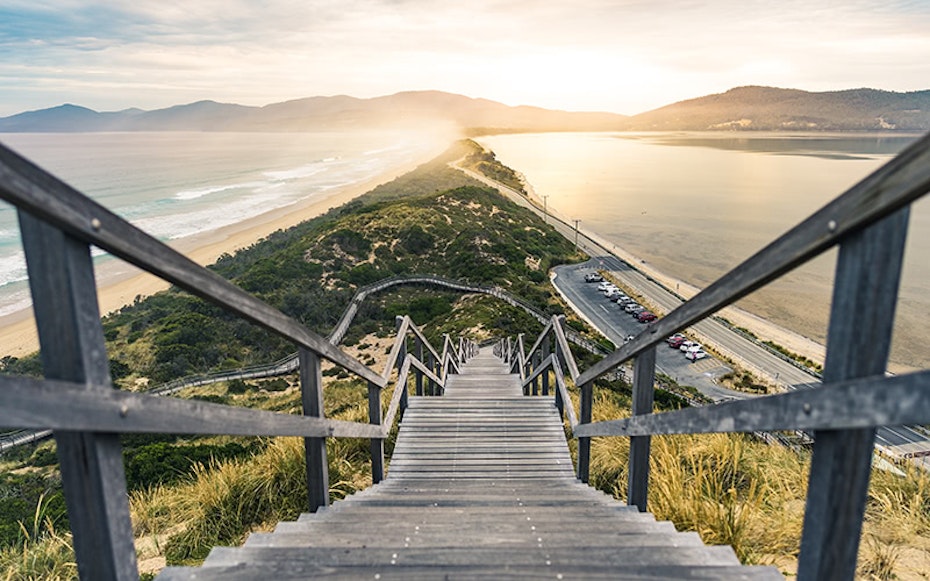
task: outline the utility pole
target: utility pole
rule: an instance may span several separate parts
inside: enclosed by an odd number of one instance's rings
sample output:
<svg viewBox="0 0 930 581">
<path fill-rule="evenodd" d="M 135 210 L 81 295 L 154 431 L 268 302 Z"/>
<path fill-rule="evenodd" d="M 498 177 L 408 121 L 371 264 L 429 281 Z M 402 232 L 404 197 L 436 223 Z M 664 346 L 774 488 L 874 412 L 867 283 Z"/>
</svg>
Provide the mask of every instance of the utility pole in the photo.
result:
<svg viewBox="0 0 930 581">
<path fill-rule="evenodd" d="M 544 221 L 547 225 L 548 223 L 547 200 L 549 196 L 550 195 L 546 194 L 541 196 L 543 198 L 544 204 Z"/>
<path fill-rule="evenodd" d="M 579 224 L 581 220 L 579 219 L 573 219 L 574 225 L 575 237 L 574 244 L 575 242 L 576 251 L 578 248 L 578 224 Z"/>
</svg>

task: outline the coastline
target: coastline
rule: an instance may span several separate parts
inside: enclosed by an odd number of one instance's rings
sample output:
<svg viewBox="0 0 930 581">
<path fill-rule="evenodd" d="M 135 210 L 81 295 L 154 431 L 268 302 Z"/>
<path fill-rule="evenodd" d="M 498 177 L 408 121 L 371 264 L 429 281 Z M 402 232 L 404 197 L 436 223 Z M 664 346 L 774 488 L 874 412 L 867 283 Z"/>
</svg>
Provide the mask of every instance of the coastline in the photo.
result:
<svg viewBox="0 0 930 581">
<path fill-rule="evenodd" d="M 826 353 L 825 346 L 809 338 L 732 304 L 722 310 L 717 314 L 727 319 L 734 325 L 748 329 L 763 340 L 770 340 L 794 352 L 807 357 L 822 364 Z M 580 234 L 599 246 L 608 254 L 612 254 L 657 281 L 668 289 L 672 289 L 683 298 L 688 299 L 699 293 L 700 289 L 654 268 L 647 261 L 588 229 L 578 226 L 577 230 Z M 456 164 L 455 166 L 472 177 L 500 190 L 509 196 L 511 200 L 525 207 L 531 208 L 538 214 L 546 213 L 550 220 L 559 221 L 565 228 L 572 228 L 570 219 L 549 204 L 544 210 L 541 198 L 534 190 L 532 184 L 525 180 L 526 196 L 511 189 L 482 175 L 463 168 Z M 904 371 L 896 366 L 891 366 L 894 372 Z"/>
<path fill-rule="evenodd" d="M 318 216 L 410 171 L 438 156 L 449 143 L 444 143 L 436 149 L 388 170 L 372 179 L 344 185 L 329 191 L 327 197 L 307 199 L 257 215 L 246 220 L 217 229 L 170 241 L 168 245 L 203 266 L 214 263 L 219 256 L 247 247 L 272 233 Z M 103 316 L 132 303 L 137 296 L 145 297 L 170 287 L 168 283 L 121 260 L 112 259 L 95 267 L 99 309 Z M 19 358 L 38 350 L 38 338 L 31 307 L 0 317 L 0 356 L 11 355 Z"/>
</svg>

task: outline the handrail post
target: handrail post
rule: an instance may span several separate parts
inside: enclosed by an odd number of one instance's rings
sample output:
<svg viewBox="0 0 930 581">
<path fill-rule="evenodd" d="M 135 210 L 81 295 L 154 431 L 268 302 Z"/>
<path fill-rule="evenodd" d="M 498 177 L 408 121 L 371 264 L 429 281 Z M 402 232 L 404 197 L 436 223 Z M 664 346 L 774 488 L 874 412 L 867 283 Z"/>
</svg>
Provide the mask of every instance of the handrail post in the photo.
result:
<svg viewBox="0 0 930 581">
<path fill-rule="evenodd" d="M 910 207 L 906 207 L 841 241 L 836 272 L 827 343 L 828 347 L 823 376 L 824 389 L 829 389 L 829 383 L 860 377 L 884 374 L 889 353 Z M 797 579 L 851 579 L 855 576 L 858 547 L 867 496 L 876 428 L 845 430 L 820 430 L 815 432 Z"/>
<path fill-rule="evenodd" d="M 304 438 L 305 449 L 309 508 L 310 512 L 315 512 L 321 507 L 329 505 L 329 479 L 328 462 L 325 438 Z M 323 387 L 320 356 L 302 346 L 298 351 L 300 375 L 301 395 L 304 415 L 319 418 L 324 418 L 323 395 Z"/>
<path fill-rule="evenodd" d="M 419 368 L 415 368 L 414 372 L 415 376 L 415 391 L 416 395 L 421 396 L 424 394 L 423 383 L 423 373 Z M 423 362 L 423 344 L 421 339 L 417 336 L 414 341 L 414 353 L 417 359 L 421 362 Z"/>
<path fill-rule="evenodd" d="M 545 362 L 548 358 L 550 354 L 550 345 L 551 337 L 547 336 L 542 342 L 541 347 L 541 353 L 540 358 L 542 362 Z M 549 388 L 550 380 L 549 376 L 550 372 L 548 370 L 542 373 L 542 396 L 549 396 Z"/>
<path fill-rule="evenodd" d="M 409 405 L 408 392 L 406 382 L 402 385 L 397 385 L 395 389 L 403 389 L 399 406 L 400 408 L 400 417 L 403 418 L 404 413 Z M 400 316 L 395 316 L 395 330 L 396 334 L 399 334 L 403 324 L 404 318 Z M 399 361 L 398 371 L 399 373 L 402 366 L 402 360 L 405 356 L 406 352 L 405 347 L 399 354 L 400 363 Z"/>
<path fill-rule="evenodd" d="M 372 480 L 373 484 L 379 484 L 384 478 L 384 455 L 383 438 L 372 438 L 370 442 Z M 368 382 L 368 389 L 369 423 L 373 425 L 381 425 L 382 421 L 381 396 L 381 388 L 373 382 Z M 406 386 L 398 386 L 398 388 L 406 389 Z"/>
<path fill-rule="evenodd" d="M 431 350 L 427 350 L 426 359 L 427 357 L 427 366 L 432 373 L 438 376 L 439 374 L 436 359 Z M 431 395 L 435 395 L 439 388 L 431 378 L 427 377 L 426 382 L 427 389 Z"/>
<path fill-rule="evenodd" d="M 577 472 L 578 478 L 582 483 L 587 483 L 589 479 L 590 463 L 590 437 L 578 437 L 578 463 Z M 581 406 L 579 424 L 585 424 L 590 423 L 592 419 L 593 391 L 593 381 L 585 383 L 581 387 L 580 402 Z"/>
<path fill-rule="evenodd" d="M 636 506 L 640 512 L 646 512 L 647 508 L 650 448 L 651 436 L 636 436 L 630 438 L 627 503 L 632 506 Z M 651 414 L 653 410 L 656 350 L 654 345 L 635 358 L 634 367 L 634 382 L 632 400 L 632 415 Z"/>
<path fill-rule="evenodd" d="M 531 357 L 532 359 L 531 373 L 534 373 L 541 365 L 541 353 L 538 349 L 537 351 L 533 353 Z M 535 396 L 539 395 L 539 377 L 538 375 L 532 379 L 532 395 Z"/>
<path fill-rule="evenodd" d="M 19 211 L 19 218 L 45 378 L 85 383 L 88 389 L 111 389 L 109 366 L 98 306 L 93 267 L 89 245 L 79 241 L 25 212 Z M 86 580 L 136 580 L 138 574 L 120 441 L 117 434 L 54 431 L 79 576 Z"/>
<path fill-rule="evenodd" d="M 395 321 L 395 327 L 398 334 L 398 338 L 401 342 L 401 348 L 396 363 L 396 368 L 399 374 L 401 370 L 408 351 L 407 346 L 407 341 L 406 336 L 400 338 L 399 334 L 405 318 L 401 316 L 396 316 Z"/>
</svg>

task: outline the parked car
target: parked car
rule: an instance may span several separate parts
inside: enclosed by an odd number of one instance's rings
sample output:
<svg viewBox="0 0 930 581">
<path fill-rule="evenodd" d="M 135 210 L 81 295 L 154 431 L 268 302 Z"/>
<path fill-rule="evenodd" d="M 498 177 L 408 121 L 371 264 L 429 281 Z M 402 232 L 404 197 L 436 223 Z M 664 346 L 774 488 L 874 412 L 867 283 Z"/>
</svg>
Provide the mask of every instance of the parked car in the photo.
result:
<svg viewBox="0 0 930 581">
<path fill-rule="evenodd" d="M 685 340 L 680 344 L 679 349 L 683 352 L 684 352 L 688 351 L 691 347 L 696 345 L 701 346 L 696 342 L 694 342 L 689 340 Z"/>
<path fill-rule="evenodd" d="M 611 283 L 606 281 L 602 281 L 597 287 L 597 290 L 602 292 L 606 290 L 607 290 L 608 287 L 615 286 Z"/>
<path fill-rule="evenodd" d="M 679 349 L 686 340 L 685 336 L 673 336 L 668 339 L 668 343 L 671 348 L 675 349 Z"/>
<path fill-rule="evenodd" d="M 672 342 L 676 340 L 684 341 L 686 338 L 685 336 L 679 333 L 677 333 L 670 336 L 666 339 L 666 342 L 671 345 Z"/>
<path fill-rule="evenodd" d="M 608 289 L 605 293 L 604 292 L 606 298 L 610 299 L 608 300 L 613 300 L 622 293 L 616 287 Z"/>
<path fill-rule="evenodd" d="M 637 318 L 639 322 L 644 323 L 650 322 L 656 320 L 658 317 L 654 314 L 648 311 L 644 311 L 637 314 Z"/>
<path fill-rule="evenodd" d="M 687 354 L 693 352 L 699 351 L 703 351 L 703 347 L 698 343 L 694 343 L 686 349 L 682 350 Z"/>
<path fill-rule="evenodd" d="M 624 307 L 624 310 L 628 313 L 633 313 L 633 312 L 636 308 L 641 306 L 634 301 L 635 302 L 631 302 Z"/>
<path fill-rule="evenodd" d="M 708 354 L 702 350 L 696 350 L 694 351 L 688 351 L 685 355 L 686 358 L 693 362 L 704 358 L 708 357 Z"/>
<path fill-rule="evenodd" d="M 603 282 L 604 280 L 602 276 L 598 273 L 589 273 L 585 275 L 584 280 L 589 283 L 596 282 Z"/>
</svg>

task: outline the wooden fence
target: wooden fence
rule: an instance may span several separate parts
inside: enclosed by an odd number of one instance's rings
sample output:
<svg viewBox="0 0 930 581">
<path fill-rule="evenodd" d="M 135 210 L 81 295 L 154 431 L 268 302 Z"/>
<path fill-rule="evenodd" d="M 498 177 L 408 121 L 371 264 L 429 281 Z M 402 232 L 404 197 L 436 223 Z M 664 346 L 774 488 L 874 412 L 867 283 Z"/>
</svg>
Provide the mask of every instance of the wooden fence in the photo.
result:
<svg viewBox="0 0 930 581">
<path fill-rule="evenodd" d="M 97 580 L 138 578 L 119 434 L 142 432 L 263 436 L 296 436 L 305 438 L 309 510 L 327 505 L 329 490 L 325 438 L 370 438 L 373 481 L 379 482 L 384 476 L 383 443 L 398 413 L 403 414 L 409 377 L 412 373 L 418 394 L 442 392 L 446 377 L 477 349 L 472 343 L 445 338 L 442 354 L 437 352 L 408 317 L 399 318 L 397 336 L 384 372 L 377 373 L 309 329 L 160 242 L 0 144 L 0 197 L 17 206 L 45 375 L 44 380 L 15 376 L 0 376 L 0 427 L 54 430 L 80 578 Z M 299 416 L 113 390 L 96 293 L 91 248 L 92 244 L 262 327 L 294 343 L 298 350 L 303 416 Z M 324 419 L 321 362 L 323 358 L 368 382 L 369 424 Z M 393 386 L 394 392 L 386 414 L 382 414 L 381 390 Z"/>
<path fill-rule="evenodd" d="M 886 373 L 911 203 L 930 191 L 930 138 L 928 134 L 869 176 L 631 340 L 582 373 L 569 373 L 580 390 L 580 418 L 569 418 L 578 444 L 578 477 L 588 481 L 591 437 L 623 436 L 632 438 L 629 463 L 628 502 L 643 511 L 647 510 L 650 439 L 651 435 L 794 430 L 807 430 L 815 434 L 797 578 L 801 580 L 850 579 L 854 577 L 877 426 L 930 423 L 930 370 L 890 377 Z M 667 338 L 716 312 L 835 246 L 839 246 L 822 387 L 740 401 L 653 415 L 656 346 Z M 591 423 L 594 380 L 632 359 L 634 363 L 632 417 Z M 566 368 L 564 341 L 557 339 L 557 356 L 547 355 L 547 336 L 561 327 L 554 322 L 525 356 L 521 338 L 500 344 L 497 351 L 522 369 L 528 360 L 536 370 L 528 380 L 534 381 L 545 368 L 558 373 L 556 397 L 566 401 L 561 370 Z M 549 373 L 542 374 L 544 394 Z"/>
</svg>

